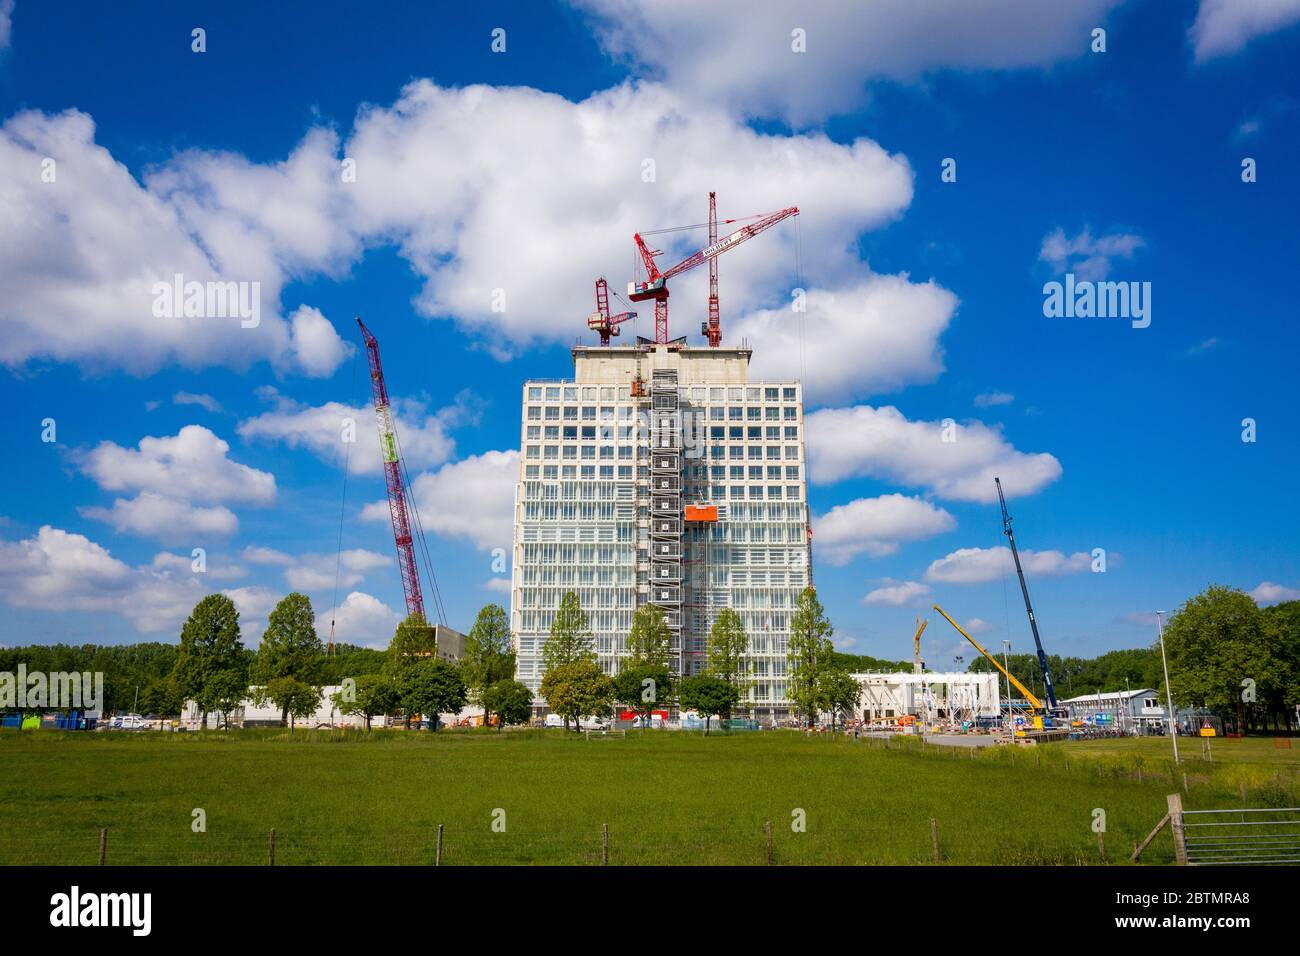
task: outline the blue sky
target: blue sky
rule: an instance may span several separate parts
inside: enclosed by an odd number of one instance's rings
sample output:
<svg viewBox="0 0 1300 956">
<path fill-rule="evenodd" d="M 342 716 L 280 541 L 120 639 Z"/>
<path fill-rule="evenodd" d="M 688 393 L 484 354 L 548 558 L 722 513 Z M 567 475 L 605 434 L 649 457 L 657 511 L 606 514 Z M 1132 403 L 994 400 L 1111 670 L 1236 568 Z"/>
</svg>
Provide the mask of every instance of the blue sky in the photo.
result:
<svg viewBox="0 0 1300 956">
<path fill-rule="evenodd" d="M 252 641 L 273 601 L 296 585 L 329 617 L 343 492 L 340 410 L 367 405 L 367 377 L 352 316 L 361 313 L 379 338 L 449 620 L 464 629 L 481 603 L 507 600 L 491 552 L 507 544 L 522 379 L 569 376 L 597 274 L 629 279 L 632 230 L 701 221 L 713 187 L 725 217 L 801 205 L 798 231 L 782 225 L 720 261 L 724 340 L 748 339 L 758 375 L 806 372 L 817 583 L 845 650 L 904 658 L 913 616 L 936 600 L 991 641 L 1027 648 L 1029 630 L 1004 558 L 990 473 L 1006 483 L 1048 651 L 1088 655 L 1152 640 L 1151 609 L 1173 607 L 1212 581 L 1242 587 L 1264 601 L 1300 596 L 1293 475 L 1298 467 L 1293 282 L 1300 200 L 1289 163 L 1298 152 L 1300 3 L 1006 2 L 980 16 L 963 3 L 847 11 L 840 4 L 713 6 L 649 2 L 502 3 L 475 10 L 321 3 L 294 17 L 252 3 L 99 5 L 0 1 L 0 274 L 0 389 L 8 409 L 0 435 L 10 465 L 0 478 L 0 643 L 174 639 L 187 608 L 210 589 L 235 595 Z M 383 643 L 402 604 L 368 413 L 361 414 L 344 509 L 340 639 Z M 261 325 L 151 317 L 147 280 L 172 274 L 260 283 Z M 1044 317 L 1042 285 L 1066 273 L 1152 284 L 1151 321 Z M 697 330 L 704 303 L 702 275 L 674 285 L 673 333 Z M 948 663 L 958 644 L 932 628 L 931 666 Z M 803 323 L 789 311 L 790 289 L 810 290 Z M 960 425 L 953 445 L 935 440 L 946 418 Z M 207 550 L 207 572 L 191 572 L 191 548 Z M 1092 549 L 1106 549 L 1107 572 L 1090 571 Z M 206 53 L 191 51 L 193 27 L 206 29 Z M 1090 52 L 1094 27 L 1106 30 L 1106 52 Z M 1242 419 L 1257 420 L 1257 441 L 1242 442 Z M 341 182 L 340 163 L 355 158 L 356 182 Z M 956 159 L 956 182 L 940 180 L 943 159 Z M 1241 182 L 1245 157 L 1256 160 L 1257 182 Z M 494 288 L 507 294 L 504 314 L 487 305 Z M 41 442 L 44 419 L 56 421 L 57 442 Z M 493 29 L 505 29 L 506 51 L 491 50 Z M 806 53 L 792 51 L 792 30 L 804 30 Z"/>
</svg>

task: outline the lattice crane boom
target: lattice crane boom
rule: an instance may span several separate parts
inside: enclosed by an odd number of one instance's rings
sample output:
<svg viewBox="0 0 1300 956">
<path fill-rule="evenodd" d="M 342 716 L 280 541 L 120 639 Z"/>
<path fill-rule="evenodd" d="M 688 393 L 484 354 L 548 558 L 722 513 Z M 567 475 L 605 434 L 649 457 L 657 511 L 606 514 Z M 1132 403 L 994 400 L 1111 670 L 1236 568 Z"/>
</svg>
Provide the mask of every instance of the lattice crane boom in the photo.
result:
<svg viewBox="0 0 1300 956">
<path fill-rule="evenodd" d="M 392 525 L 407 613 L 425 619 L 424 603 L 416 563 L 416 555 L 408 509 L 394 422 L 384 379 L 377 341 L 358 316 L 357 321 L 363 336 L 370 369 L 373 400 L 377 422 Z"/>
<path fill-rule="evenodd" d="M 647 245 L 641 233 L 634 234 L 634 242 L 646 272 L 646 282 L 629 281 L 628 296 L 632 301 L 654 300 L 656 316 L 655 329 L 655 343 L 668 343 L 668 280 L 706 262 L 711 262 L 709 317 L 705 330 L 711 346 L 716 347 L 721 342 L 720 318 L 717 300 L 717 277 L 714 259 L 784 220 L 799 213 L 799 207 L 790 207 L 762 216 L 717 240 L 716 193 L 710 193 L 709 244 L 667 269 L 660 271 L 654 259 L 663 252 Z M 737 220 L 722 220 L 728 224 Z"/>
</svg>

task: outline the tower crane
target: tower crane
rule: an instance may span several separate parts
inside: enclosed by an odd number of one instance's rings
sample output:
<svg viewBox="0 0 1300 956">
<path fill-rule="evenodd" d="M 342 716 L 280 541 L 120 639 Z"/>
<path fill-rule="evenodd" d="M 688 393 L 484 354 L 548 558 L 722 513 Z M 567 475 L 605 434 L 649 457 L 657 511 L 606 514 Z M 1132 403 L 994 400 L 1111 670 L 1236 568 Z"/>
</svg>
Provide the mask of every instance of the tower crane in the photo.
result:
<svg viewBox="0 0 1300 956">
<path fill-rule="evenodd" d="M 1008 538 L 1034 640 L 1046 697 L 1052 710 L 1056 710 L 1058 706 L 1046 656 L 1039 635 L 1035 614 L 1032 607 L 1024 573 L 1019 557 L 1012 526 L 1012 520 L 1009 514 L 999 478 L 995 477 L 1003 524 L 1003 532 Z"/>
<path fill-rule="evenodd" d="M 377 341 L 358 316 L 357 322 L 361 330 L 369 363 L 374 407 L 377 419 L 388 499 L 401 579 L 408 616 L 418 615 L 421 619 L 425 619 L 424 602 L 417 570 L 415 548 L 409 516 L 395 427 L 381 365 Z"/>
<path fill-rule="evenodd" d="M 716 193 L 710 192 L 709 244 L 667 269 L 660 270 L 654 258 L 663 253 L 646 245 L 642 232 L 634 234 L 634 242 L 646 271 L 646 282 L 629 281 L 628 298 L 635 302 L 650 300 L 655 301 L 655 343 L 668 343 L 668 280 L 706 262 L 710 262 L 710 290 L 708 319 L 701 328 L 711 347 L 718 347 L 721 339 L 716 260 L 718 256 L 786 219 L 799 214 L 799 207 L 789 207 L 776 212 L 755 217 L 755 221 L 741 227 L 721 239 L 717 239 Z M 726 219 L 723 224 L 735 223 L 740 219 Z M 651 235 L 671 230 L 657 230 L 643 235 Z"/>
<path fill-rule="evenodd" d="M 588 316 L 587 323 L 589 328 L 599 333 L 601 346 L 609 346 L 611 336 L 618 336 L 620 332 L 618 325 L 636 317 L 636 312 L 628 311 L 614 315 L 610 315 L 607 279 L 602 275 L 595 281 L 596 310 Z"/>
</svg>

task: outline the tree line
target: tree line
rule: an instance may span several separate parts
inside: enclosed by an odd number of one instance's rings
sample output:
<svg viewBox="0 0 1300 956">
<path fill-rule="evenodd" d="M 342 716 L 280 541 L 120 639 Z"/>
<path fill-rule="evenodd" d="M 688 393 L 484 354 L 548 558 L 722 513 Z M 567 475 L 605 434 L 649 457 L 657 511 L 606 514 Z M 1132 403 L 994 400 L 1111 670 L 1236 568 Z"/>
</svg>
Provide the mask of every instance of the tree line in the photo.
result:
<svg viewBox="0 0 1300 956">
<path fill-rule="evenodd" d="M 1300 702 L 1300 600 L 1262 608 L 1242 590 L 1213 584 L 1175 610 L 1163 627 L 1174 706 L 1203 709 L 1221 718 L 1227 727 L 1242 732 L 1292 729 L 1296 724 L 1296 709 Z M 1058 696 L 1063 697 L 1148 687 L 1156 689 L 1164 702 L 1165 684 L 1158 639 L 1147 648 L 1112 651 L 1093 659 L 1047 656 Z M 1035 655 L 1009 655 L 1009 669 L 1036 693 L 1040 692 L 1039 665 Z M 995 668 L 982 657 L 972 663 L 971 670 L 990 671 Z"/>
<path fill-rule="evenodd" d="M 616 674 L 606 675 L 597 663 L 589 620 L 574 592 L 566 592 L 542 649 L 543 674 L 540 689 L 551 710 L 562 717 L 566 728 L 579 725 L 583 718 L 608 715 L 617 705 L 638 715 L 643 729 L 649 725 L 654 712 L 675 703 L 704 717 L 707 736 L 713 717 L 726 722 L 747 698 L 756 677 L 749 654 L 749 639 L 738 612 L 730 608 L 721 609 L 711 628 L 706 643 L 706 665 L 699 674 L 683 677 L 674 674 L 670 666 L 671 636 L 664 609 L 651 603 L 637 609 Z M 861 691 L 842 655 L 835 653 L 831 640 L 833 629 L 812 587 L 804 589 L 796 604 L 787 654 L 787 698 L 810 726 L 820 713 L 830 713 L 833 722 L 857 709 Z"/>
</svg>

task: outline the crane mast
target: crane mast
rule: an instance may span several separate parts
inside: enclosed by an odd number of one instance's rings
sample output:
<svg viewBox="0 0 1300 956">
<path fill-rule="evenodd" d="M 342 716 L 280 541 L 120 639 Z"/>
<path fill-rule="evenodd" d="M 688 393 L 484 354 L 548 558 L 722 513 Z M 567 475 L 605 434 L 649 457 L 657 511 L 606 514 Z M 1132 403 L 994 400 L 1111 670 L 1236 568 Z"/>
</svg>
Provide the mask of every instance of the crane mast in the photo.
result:
<svg viewBox="0 0 1300 956">
<path fill-rule="evenodd" d="M 1019 557 L 1012 526 L 1012 520 L 1008 511 L 999 478 L 995 478 L 1002 516 L 1004 533 L 1008 538 L 1034 641 L 1048 703 L 1053 710 L 1057 707 L 1057 701 L 1046 657 L 1040 638 L 1035 615 L 1032 607 L 1025 577 Z"/>
<path fill-rule="evenodd" d="M 409 516 L 394 423 L 381 365 L 378 342 L 358 316 L 357 321 L 362 333 L 369 363 L 373 400 L 377 422 L 393 531 L 406 607 L 408 616 L 425 617 L 423 597 L 417 571 L 415 549 Z"/>
<path fill-rule="evenodd" d="M 588 316 L 588 327 L 599 333 L 601 346 L 609 346 L 611 337 L 620 335 L 619 325 L 636 317 L 636 313 L 630 311 L 611 316 L 609 305 L 608 283 L 605 277 L 601 276 L 595 282 L 596 310 Z"/>
</svg>

